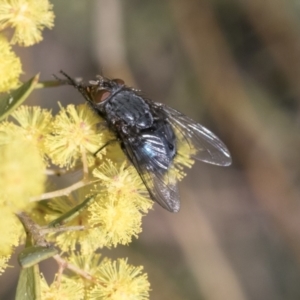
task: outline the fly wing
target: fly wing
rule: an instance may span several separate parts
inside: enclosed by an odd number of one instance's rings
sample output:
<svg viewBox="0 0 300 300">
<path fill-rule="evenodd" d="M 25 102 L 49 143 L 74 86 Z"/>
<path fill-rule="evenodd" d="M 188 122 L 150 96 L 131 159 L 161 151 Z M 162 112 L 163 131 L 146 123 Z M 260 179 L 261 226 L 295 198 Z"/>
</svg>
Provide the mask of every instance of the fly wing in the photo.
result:
<svg viewBox="0 0 300 300">
<path fill-rule="evenodd" d="M 214 134 L 209 130 L 200 124 L 195 122 L 191 119 L 183 114 L 172 108 L 162 104 L 156 103 L 156 108 L 164 111 L 165 117 L 177 132 L 177 136 L 189 145 L 191 149 L 196 150 L 196 153 L 191 155 L 192 158 L 212 164 L 222 166 L 229 166 L 232 161 L 229 151 L 223 142 Z"/>
<path fill-rule="evenodd" d="M 175 174 L 170 171 L 172 163 L 164 151 L 164 145 L 159 143 L 160 139 L 153 135 L 148 134 L 145 138 L 141 138 L 139 146 L 129 142 L 128 140 L 124 140 L 123 143 L 127 154 L 139 174 L 149 193 L 152 200 L 154 200 L 164 208 L 171 212 L 178 212 L 180 207 L 179 194 Z"/>
</svg>

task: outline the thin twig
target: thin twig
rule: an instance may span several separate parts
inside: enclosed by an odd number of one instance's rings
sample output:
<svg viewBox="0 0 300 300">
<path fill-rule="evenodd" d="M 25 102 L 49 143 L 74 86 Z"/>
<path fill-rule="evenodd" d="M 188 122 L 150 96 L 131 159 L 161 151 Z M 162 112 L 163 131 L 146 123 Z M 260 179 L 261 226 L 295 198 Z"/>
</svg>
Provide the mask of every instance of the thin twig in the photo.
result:
<svg viewBox="0 0 300 300">
<path fill-rule="evenodd" d="M 83 171 L 84 175 L 83 173 L 83 180 L 87 180 L 88 178 L 88 164 L 87 159 L 86 152 L 84 148 L 84 147 L 81 146 L 80 148 L 82 157 Z"/>
<path fill-rule="evenodd" d="M 57 80 L 53 80 L 49 81 L 42 81 L 35 85 L 35 89 L 39 89 L 49 87 L 55 87 L 63 85 L 64 84 Z"/>
<path fill-rule="evenodd" d="M 44 228 L 41 228 L 41 232 L 42 234 L 55 233 L 69 231 L 80 231 L 85 229 L 85 226 L 81 225 L 82 226 L 77 226 L 61 227 Z"/>
<path fill-rule="evenodd" d="M 57 261 L 57 262 L 59 266 L 59 270 L 62 269 L 68 269 L 79 275 L 84 278 L 91 281 L 95 281 L 95 277 L 94 279 L 93 276 L 87 272 L 68 262 L 59 255 L 57 254 L 52 257 Z"/>
<path fill-rule="evenodd" d="M 41 195 L 34 197 L 33 196 L 30 200 L 30 202 L 34 202 L 44 200 L 62 196 L 67 196 L 72 192 L 78 189 L 87 185 L 89 185 L 95 182 L 96 181 L 92 181 L 88 182 L 84 180 L 80 180 L 80 181 L 66 188 L 58 190 L 51 192 L 45 193 Z"/>
<path fill-rule="evenodd" d="M 82 168 L 82 166 L 81 164 L 71 169 L 62 168 L 52 169 L 46 169 L 45 174 L 49 176 L 53 176 L 54 175 L 59 176 L 67 174 L 76 172 L 80 170 L 81 172 Z"/>
<path fill-rule="evenodd" d="M 72 169 L 46 169 L 45 172 L 46 175 L 51 176 L 55 175 L 56 176 L 60 176 L 71 173 L 75 172 L 82 169 L 82 167 L 81 165 L 79 169 L 79 167 Z"/>
</svg>

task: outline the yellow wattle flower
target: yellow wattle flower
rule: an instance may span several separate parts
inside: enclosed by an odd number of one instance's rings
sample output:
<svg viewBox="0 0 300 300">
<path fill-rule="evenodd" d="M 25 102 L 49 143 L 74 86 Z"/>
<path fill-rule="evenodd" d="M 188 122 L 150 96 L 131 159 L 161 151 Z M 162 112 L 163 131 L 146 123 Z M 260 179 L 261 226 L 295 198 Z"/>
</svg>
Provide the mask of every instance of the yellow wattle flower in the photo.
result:
<svg viewBox="0 0 300 300">
<path fill-rule="evenodd" d="M 148 281 L 147 274 L 142 273 L 143 267 L 135 267 L 127 264 L 127 260 L 123 259 L 119 259 L 116 261 L 112 261 L 109 259 L 105 259 L 100 265 L 96 274 L 96 279 L 97 283 L 95 287 L 90 290 L 89 295 L 89 300 L 94 300 L 145 300 L 149 299 L 149 295 L 150 285 Z"/>
<path fill-rule="evenodd" d="M 42 40 L 42 36 L 41 32 L 45 27 L 49 28 L 53 28 L 54 16 L 52 10 L 52 6 L 48 0 L 1 0 L 0 5 L 0 30 L 2 30 L 10 27 L 15 30 L 11 41 L 12 44 L 18 44 L 22 46 L 30 46 L 41 41 Z"/>
<path fill-rule="evenodd" d="M 41 289 L 42 299 L 45 300 L 59 300 L 63 299 L 68 300 L 83 300 L 84 298 L 84 283 L 80 280 L 77 279 L 79 278 L 70 278 L 64 275 L 61 277 L 58 282 L 57 277 L 56 277 L 52 284 L 49 286 L 43 276 L 41 279 Z"/>
<path fill-rule="evenodd" d="M 21 139 L 0 146 L 0 155 L 1 159 L 0 170 L 0 188 L 1 192 L 0 201 L 0 205 L 4 205 L 10 208 L 12 211 L 17 212 L 20 210 L 27 209 L 30 204 L 30 197 L 41 194 L 44 190 L 45 176 L 44 172 L 45 170 L 45 166 L 37 148 L 28 142 Z"/>
<path fill-rule="evenodd" d="M 0 36 L 0 89 L 0 93 L 7 92 L 12 89 L 16 88 L 19 83 L 19 77 L 22 72 L 22 68 L 20 59 L 16 55 L 11 49 L 11 47 L 6 39 L 1 34 Z M 1 8 L 1 3 L 0 6 Z"/>
<path fill-rule="evenodd" d="M 53 130 L 53 134 L 47 136 L 46 144 L 47 152 L 53 163 L 58 165 L 61 167 L 73 167 L 78 159 L 82 157 L 82 151 L 86 152 L 87 158 L 88 165 L 93 165 L 95 161 L 94 153 L 98 151 L 102 145 L 106 143 L 105 134 L 98 127 L 98 123 L 102 120 L 86 105 L 77 105 L 79 106 L 69 105 L 65 108 L 61 108 L 60 112 L 55 118 L 52 126 Z M 105 148 L 99 155 L 105 152 Z"/>
<path fill-rule="evenodd" d="M 127 244 L 141 232 L 141 221 L 144 214 L 152 207 L 153 203 L 149 198 L 146 188 L 134 167 L 127 165 L 125 162 L 119 166 L 108 160 L 98 168 L 94 169 L 93 175 L 101 181 L 92 192 L 97 194 L 95 201 L 88 208 L 90 214 L 89 219 L 89 225 L 99 228 L 102 237 L 101 241 L 105 241 L 104 246 L 110 247 L 119 244 Z"/>
<path fill-rule="evenodd" d="M 46 136 L 50 133 L 52 128 L 51 123 L 53 118 L 50 111 L 46 109 L 43 109 L 37 106 L 28 106 L 22 105 L 15 110 L 11 115 L 21 126 L 15 126 L 15 130 L 18 130 L 23 135 L 25 139 L 33 144 L 38 148 L 42 156 L 46 150 L 44 145 Z"/>
</svg>

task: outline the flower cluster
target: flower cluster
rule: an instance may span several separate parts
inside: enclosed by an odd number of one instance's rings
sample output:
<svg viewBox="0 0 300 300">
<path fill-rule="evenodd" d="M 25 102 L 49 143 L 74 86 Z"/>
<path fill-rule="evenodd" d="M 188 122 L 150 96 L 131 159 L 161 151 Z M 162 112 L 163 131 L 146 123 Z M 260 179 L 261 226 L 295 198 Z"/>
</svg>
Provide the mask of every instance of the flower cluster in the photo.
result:
<svg viewBox="0 0 300 300">
<path fill-rule="evenodd" d="M 14 247 L 20 244 L 23 233 L 22 226 L 15 214 L 24 211 L 40 226 L 50 224 L 61 218 L 69 227 L 84 226 L 84 231 L 71 230 L 51 233 L 45 238 L 61 249 L 65 255 L 72 257 L 72 253 L 80 246 L 82 258 L 94 255 L 96 250 L 121 244 L 128 244 L 141 230 L 141 219 L 154 204 L 149 198 L 147 191 L 138 174 L 124 156 L 121 161 L 112 161 L 115 152 L 119 153 L 119 147 L 116 143 L 109 150 L 105 149 L 95 156 L 94 153 L 112 138 L 111 133 L 101 125 L 101 119 L 92 112 L 87 105 L 69 105 L 53 117 L 50 111 L 36 107 L 20 106 L 10 115 L 14 122 L 3 121 L 0 125 L 0 153 L 3 160 L 0 165 L 1 187 L 0 206 L 1 212 L 5 214 L 0 223 L 2 229 L 0 257 L 0 274 L 4 271 Z M 91 299 L 118 299 L 119 294 L 124 294 L 124 299 L 148 299 L 149 285 L 146 275 L 141 273 L 141 268 L 128 265 L 126 260 L 113 261 L 105 259 L 100 263 L 94 263 L 95 271 L 88 270 L 96 277 L 94 284 L 89 286 L 76 278 L 62 276 L 50 286 L 42 279 L 44 299 L 55 299 L 55 293 L 65 299 L 82 299 L 88 293 Z M 73 185 L 67 193 L 57 190 L 45 194 L 47 166 L 52 163 L 71 172 L 82 164 L 87 166 L 87 173 L 83 179 Z M 86 271 L 86 266 L 79 266 Z M 48 199 L 42 202 L 31 200 L 42 200 Z"/>
<path fill-rule="evenodd" d="M 9 91 L 19 85 L 19 77 L 22 71 L 21 61 L 13 51 L 11 45 L 16 44 L 20 46 L 30 46 L 39 42 L 43 39 L 41 33 L 44 28 L 53 28 L 54 16 L 52 10 L 52 6 L 48 0 L 1 0 L 0 5 L 0 76 L 0 93 Z M 7 36 L 13 31 L 12 37 L 8 41 Z"/>
<path fill-rule="evenodd" d="M 153 202 L 148 199 L 146 189 L 139 176 L 136 170 L 125 162 L 118 167 L 109 160 L 99 168 L 95 169 L 93 173 L 95 177 L 100 179 L 100 183 L 95 190 L 96 193 L 99 189 L 102 193 L 97 193 L 96 201 L 89 207 L 90 217 L 90 223 L 93 228 L 100 228 L 101 235 L 103 235 L 106 247 L 115 246 L 119 243 L 124 244 L 128 244 L 133 236 L 137 237 L 137 235 L 141 230 L 141 218 L 152 206 Z"/>
<path fill-rule="evenodd" d="M 123 152 L 118 143 L 109 143 L 116 138 L 103 124 L 103 120 L 85 105 L 61 107 L 59 113 L 53 117 L 51 111 L 37 107 L 20 106 L 15 108 L 19 103 L 18 94 L 26 84 L 24 84 L 0 105 L 0 117 L 11 116 L 0 123 L 0 154 L 1 158 L 0 171 L 0 209 L 1 213 L 0 224 L 0 275 L 4 272 L 15 247 L 23 244 L 26 236 L 26 247 L 19 259 L 23 268 L 17 291 L 17 299 L 22 298 L 24 294 L 39 293 L 36 298 L 49 300 L 62 299 L 145 300 L 149 298 L 150 285 L 142 267 L 135 267 L 127 263 L 127 259 L 118 259 L 114 261 L 96 254 L 104 247 L 111 248 L 120 244 L 126 245 L 141 232 L 142 217 L 152 208 L 153 203 L 140 176 Z M 48 0 L 1 0 L 0 8 L 0 93 L 8 92 L 20 85 L 19 77 L 22 72 L 21 62 L 12 49 L 12 45 L 29 46 L 41 41 L 43 28 L 52 28 L 54 17 L 51 5 Z M 170 172 L 170 180 L 179 181 L 185 176 L 184 167 L 190 167 L 193 163 L 191 149 L 182 141 L 178 140 L 177 150 L 180 154 L 176 158 Z M 49 285 L 37 272 L 39 262 L 51 256 L 59 263 L 59 269 L 53 282 Z M 53 190 L 56 182 L 50 180 L 51 175 L 61 175 L 74 172 L 81 178 L 65 188 Z M 64 272 L 65 267 L 72 272 Z M 28 273 L 26 268 L 32 268 Z"/>
<path fill-rule="evenodd" d="M 150 285 L 147 278 L 147 275 L 142 273 L 142 267 L 136 267 L 129 265 L 125 259 L 119 259 L 115 261 L 105 258 L 101 260 L 101 255 L 97 254 L 86 255 L 82 255 L 82 253 L 74 253 L 68 258 L 75 268 L 79 268 L 84 272 L 92 276 L 92 280 L 84 283 L 82 279 L 75 275 L 64 276 L 60 278 L 57 276 L 52 284 L 49 287 L 43 277 L 42 280 L 42 293 L 43 299 L 55 300 L 64 299 L 81 300 L 85 299 L 98 300 L 145 300 L 149 298 Z"/>
<path fill-rule="evenodd" d="M 147 191 L 137 172 L 129 163 L 124 155 L 122 163 L 113 162 L 105 156 L 106 148 L 95 156 L 94 153 L 111 139 L 111 134 L 107 130 L 99 130 L 97 123 L 102 120 L 85 105 L 74 106 L 70 104 L 66 109 L 62 108 L 52 123 L 53 132 L 46 137 L 45 146 L 52 162 L 60 166 L 70 168 L 76 166 L 80 160 L 88 165 L 89 169 L 88 179 L 84 186 L 79 190 L 74 191 L 68 201 L 58 198 L 48 202 L 49 210 L 46 217 L 48 221 L 63 215 L 84 201 L 86 197 L 93 195 L 93 201 L 88 205 L 88 209 L 71 220 L 70 226 L 83 225 L 87 228 L 84 232 L 78 231 L 66 232 L 54 237 L 56 242 L 64 251 L 75 250 L 76 246 L 80 244 L 82 253 L 86 253 L 92 249 L 94 251 L 103 246 L 110 247 L 119 244 L 128 244 L 141 230 L 141 218 L 152 207 L 153 203 L 149 198 Z M 110 150 L 112 154 L 119 145 L 115 144 Z"/>
<path fill-rule="evenodd" d="M 32 117 L 28 123 L 24 123 L 20 126 L 7 122 L 0 123 L 0 153 L 1 157 L 0 172 L 1 179 L 0 184 L 1 193 L 0 198 L 0 211 L 4 218 L 0 218 L 1 239 L 0 260 L 0 271 L 6 264 L 5 258 L 9 258 L 12 251 L 13 247 L 18 245 L 22 234 L 22 227 L 15 214 L 21 211 L 29 211 L 35 206 L 30 201 L 31 197 L 43 193 L 45 181 L 45 163 L 40 153 L 39 141 L 42 135 L 43 130 L 41 129 L 33 116 L 40 115 L 48 116 L 39 109 L 27 108 L 23 107 L 18 110 L 17 115 L 21 116 L 24 111 Z M 30 130 L 38 131 L 40 128 L 40 135 L 31 135 Z"/>
<path fill-rule="evenodd" d="M 53 163 L 61 167 L 73 167 L 78 159 L 85 153 L 87 159 L 88 165 L 92 166 L 95 162 L 95 157 L 94 153 L 101 147 L 105 141 L 104 133 L 98 130 L 99 117 L 84 105 L 80 105 L 76 107 L 73 105 L 69 105 L 66 109 L 62 108 L 52 124 L 53 131 L 53 135 L 48 136 L 46 144 L 49 155 Z"/>
<path fill-rule="evenodd" d="M 12 52 L 11 46 L 5 37 L 0 35 L 0 54 L 1 52 L 0 61 L 0 93 L 5 92 L 16 87 L 19 83 L 19 77 L 22 71 L 21 61 L 20 60 L 13 51 Z"/>
<path fill-rule="evenodd" d="M 38 107 L 18 106 L 21 97 L 26 98 L 26 84 L 21 85 L 19 77 L 22 72 L 21 59 L 14 53 L 12 45 L 27 47 L 42 41 L 42 30 L 53 27 L 54 16 L 51 5 L 48 0 L 1 0 L 0 7 L 0 93 L 11 95 L 0 103 L 0 153 L 1 157 L 0 172 L 0 209 L 1 213 L 0 224 L 1 235 L 0 240 L 0 275 L 5 271 L 14 248 L 26 242 L 26 247 L 18 259 L 23 268 L 21 272 L 17 292 L 17 298 L 35 293 L 37 298 L 53 300 L 54 299 L 112 299 L 148 299 L 150 287 L 146 274 L 142 272 L 142 267 L 135 267 L 128 264 L 126 259 L 111 260 L 107 258 L 102 259 L 95 251 L 120 244 L 128 244 L 141 230 L 141 219 L 151 208 L 153 203 L 136 171 L 127 160 L 116 143 L 99 151 L 106 143 L 114 138 L 108 129 L 100 124 L 102 120 L 85 105 L 60 107 L 60 112 L 53 117 L 51 111 Z M 50 256 L 54 257 L 60 266 L 55 278 L 50 286 L 38 273 L 38 262 Z M 47 175 L 59 175 L 78 171 L 82 173 L 81 179 L 66 188 L 53 190 L 54 184 Z M 65 267 L 73 272 L 64 272 Z M 9 119 L 2 120 L 9 114 Z M 16 91 L 10 91 L 20 86 Z M 48 192 L 50 186 L 52 191 Z"/>
<path fill-rule="evenodd" d="M 115 300 L 122 299 L 126 300 L 133 299 L 145 300 L 148 299 L 150 286 L 146 274 L 142 274 L 142 267 L 134 267 L 127 264 L 127 260 L 121 259 L 116 260 L 118 261 L 112 261 L 109 259 L 105 259 L 99 266 L 95 275 L 97 280 L 95 285 L 90 289 L 88 293 L 89 299 L 93 300 L 100 299 Z"/>
</svg>

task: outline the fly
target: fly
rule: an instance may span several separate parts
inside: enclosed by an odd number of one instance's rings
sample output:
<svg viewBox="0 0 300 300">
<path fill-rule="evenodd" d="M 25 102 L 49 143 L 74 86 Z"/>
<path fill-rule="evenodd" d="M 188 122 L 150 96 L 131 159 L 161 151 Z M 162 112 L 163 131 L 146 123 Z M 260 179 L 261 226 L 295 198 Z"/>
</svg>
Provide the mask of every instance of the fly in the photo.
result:
<svg viewBox="0 0 300 300">
<path fill-rule="evenodd" d="M 66 78 L 68 84 L 72 85 L 82 94 L 93 110 L 107 122 L 108 126 L 115 134 L 124 152 L 139 174 L 149 193 L 150 197 L 164 208 L 171 212 L 178 212 L 180 208 L 180 201 L 176 178 L 174 172 L 170 172 L 174 164 L 174 160 L 178 154 L 178 142 L 182 141 L 190 148 L 190 158 L 221 166 L 229 166 L 232 160 L 229 151 L 223 142 L 209 130 L 178 111 L 166 105 L 149 100 L 142 96 L 137 90 L 125 85 L 124 81 L 117 79 L 111 80 L 102 76 L 97 76 L 96 80 L 92 80 L 86 85 L 73 79 L 65 73 L 60 71 Z"/>
</svg>

